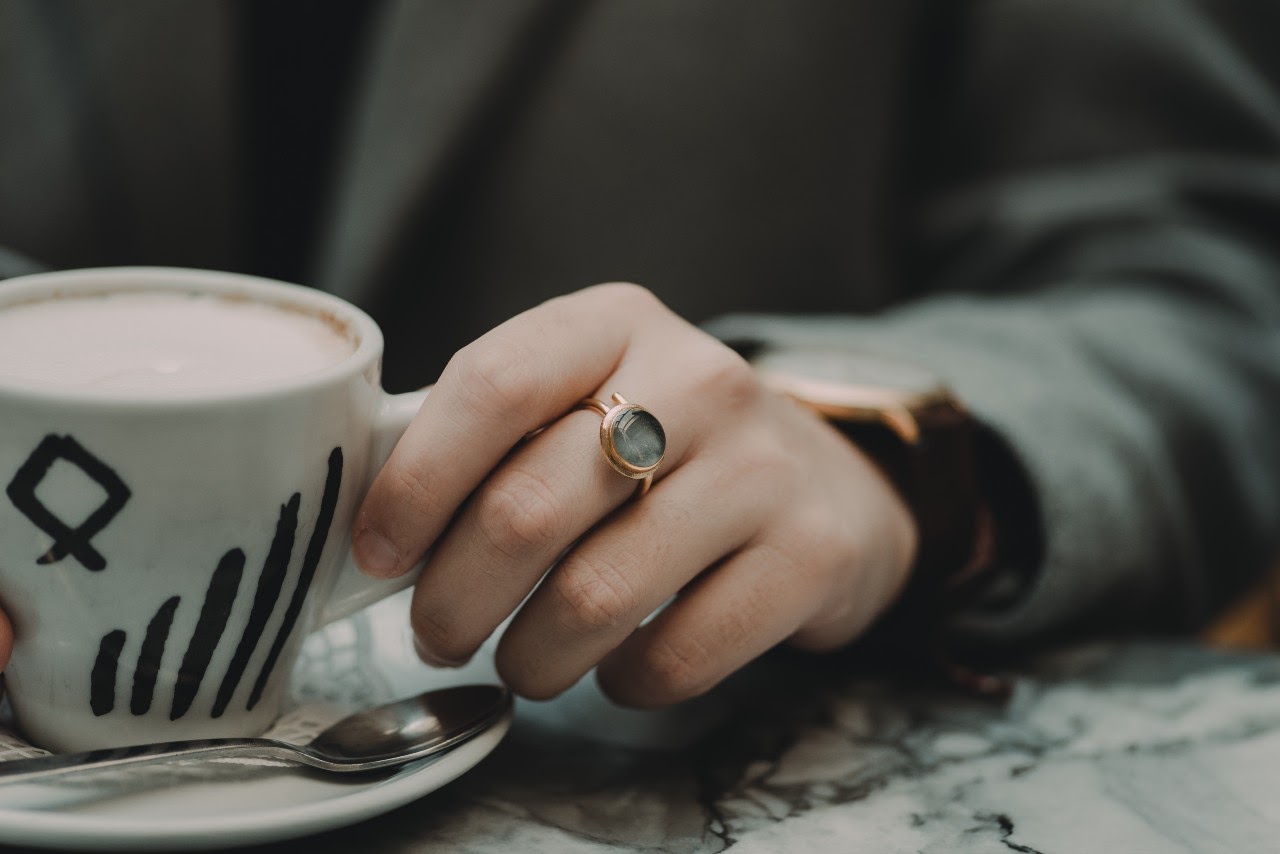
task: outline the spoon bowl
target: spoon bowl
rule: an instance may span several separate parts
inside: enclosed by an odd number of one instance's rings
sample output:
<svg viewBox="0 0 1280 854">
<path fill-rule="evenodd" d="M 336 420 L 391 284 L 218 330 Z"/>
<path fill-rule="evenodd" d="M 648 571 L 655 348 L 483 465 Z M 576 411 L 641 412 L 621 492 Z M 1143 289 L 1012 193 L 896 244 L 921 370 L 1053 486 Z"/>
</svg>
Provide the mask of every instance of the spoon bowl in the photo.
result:
<svg viewBox="0 0 1280 854">
<path fill-rule="evenodd" d="M 504 686 L 488 684 L 458 686 L 436 690 L 355 713 L 333 724 L 304 746 L 267 738 L 228 738 L 158 743 L 0 762 L 0 785 L 41 780 L 66 774 L 159 762 L 197 759 L 248 758 L 283 760 L 334 773 L 360 772 L 397 767 L 443 753 L 481 733 L 511 710 L 512 697 Z"/>
<path fill-rule="evenodd" d="M 478 734 L 510 708 L 512 699 L 506 688 L 498 685 L 469 685 L 437 690 L 369 709 L 343 718 L 320 733 L 306 747 L 312 753 L 337 764 L 360 764 L 369 767 L 385 767 L 389 764 L 401 764 L 441 752 Z"/>
</svg>

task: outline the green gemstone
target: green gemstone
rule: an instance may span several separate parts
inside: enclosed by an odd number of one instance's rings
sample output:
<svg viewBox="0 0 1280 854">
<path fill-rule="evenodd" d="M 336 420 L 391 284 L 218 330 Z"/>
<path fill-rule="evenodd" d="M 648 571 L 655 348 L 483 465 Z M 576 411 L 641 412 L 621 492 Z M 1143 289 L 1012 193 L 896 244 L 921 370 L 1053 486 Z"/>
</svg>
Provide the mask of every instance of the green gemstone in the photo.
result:
<svg viewBox="0 0 1280 854">
<path fill-rule="evenodd" d="M 611 437 L 619 457 L 637 469 L 646 469 L 656 465 L 662 458 L 665 451 L 665 432 L 656 418 L 645 409 L 633 409 L 620 414 L 612 426 Z"/>
</svg>

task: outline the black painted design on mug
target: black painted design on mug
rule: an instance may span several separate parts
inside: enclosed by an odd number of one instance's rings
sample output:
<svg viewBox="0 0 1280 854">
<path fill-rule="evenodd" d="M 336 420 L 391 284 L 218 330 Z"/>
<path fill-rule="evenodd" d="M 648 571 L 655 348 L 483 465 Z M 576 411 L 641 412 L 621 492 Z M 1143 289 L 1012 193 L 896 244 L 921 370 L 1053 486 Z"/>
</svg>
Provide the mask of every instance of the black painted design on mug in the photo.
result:
<svg viewBox="0 0 1280 854">
<path fill-rule="evenodd" d="M 220 561 L 211 578 L 196 626 L 181 665 L 170 712 L 170 720 L 176 720 L 186 714 L 199 690 L 214 652 L 224 632 L 237 595 L 245 563 L 245 553 L 236 547 L 227 552 Z"/>
<path fill-rule="evenodd" d="M 90 680 L 90 705 L 95 716 L 103 716 L 113 711 L 115 705 L 116 683 L 119 657 L 126 639 L 126 633 L 122 630 L 113 630 L 102 637 Z"/>
<path fill-rule="evenodd" d="M 219 689 L 211 715 L 217 719 L 223 714 L 242 678 L 250 658 L 254 652 L 269 619 L 280 597 L 294 545 L 301 495 L 296 492 L 281 509 L 275 535 L 259 579 L 251 612 L 244 632 Z"/>
<path fill-rule="evenodd" d="M 224 554 L 211 578 L 199 618 L 180 667 L 169 718 L 176 721 L 189 711 L 203 684 L 212 657 L 223 636 L 238 594 L 245 564 L 245 552 L 234 547 Z M 296 492 L 282 508 L 258 584 L 247 625 L 220 685 L 212 712 L 214 718 L 224 714 L 279 602 L 294 549 L 302 494 Z M 307 592 L 313 582 L 336 511 L 343 469 L 342 448 L 334 448 L 329 457 L 327 475 L 315 524 L 299 572 L 297 584 L 281 620 L 281 624 L 253 688 L 246 708 L 251 709 L 258 703 L 281 652 L 300 615 Z M 165 602 L 149 623 L 135 676 L 131 708 L 135 716 L 147 713 L 152 706 L 157 677 L 180 597 L 174 596 Z M 114 710 L 119 656 L 127 636 L 123 630 L 114 630 L 103 637 L 91 677 L 91 706 L 96 716 L 106 715 Z"/>
<path fill-rule="evenodd" d="M 43 565 L 57 562 L 69 555 L 75 557 L 85 568 L 96 572 L 106 568 L 106 560 L 92 545 L 91 540 L 109 524 L 130 499 L 131 492 L 115 471 L 87 450 L 69 435 L 61 436 L 48 434 L 18 469 L 5 491 L 16 508 L 54 541 L 49 550 L 37 558 L 37 563 Z M 42 503 L 36 494 L 36 489 L 59 458 L 76 466 L 106 492 L 106 499 L 78 527 L 72 527 L 59 518 Z"/>
<path fill-rule="evenodd" d="M 163 603 L 149 623 L 139 655 L 135 671 L 130 705 L 132 714 L 136 716 L 145 714 L 150 710 L 154 697 L 155 687 L 163 656 L 176 609 L 180 601 L 180 596 L 173 596 Z"/>
<path fill-rule="evenodd" d="M 343 470 L 343 455 L 340 448 L 336 448 L 331 452 L 328 462 L 328 471 L 320 508 L 314 529 L 308 543 L 298 581 L 278 632 L 253 688 L 246 708 L 251 711 L 261 698 L 263 691 L 287 640 L 299 616 L 320 561 L 336 509 Z"/>
</svg>

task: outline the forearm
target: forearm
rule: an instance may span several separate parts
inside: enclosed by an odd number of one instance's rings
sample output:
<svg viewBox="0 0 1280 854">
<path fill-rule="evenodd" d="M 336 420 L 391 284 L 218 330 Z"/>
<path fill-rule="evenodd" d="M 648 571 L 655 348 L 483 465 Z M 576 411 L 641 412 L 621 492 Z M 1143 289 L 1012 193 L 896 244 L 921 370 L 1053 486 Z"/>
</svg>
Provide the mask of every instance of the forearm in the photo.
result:
<svg viewBox="0 0 1280 854">
<path fill-rule="evenodd" d="M 1280 457 L 1272 437 L 1280 430 L 1280 403 L 1267 389 L 1280 387 L 1280 351 L 1247 321 L 1211 316 L 1136 287 L 1009 297 L 939 298 L 877 319 L 725 318 L 713 330 L 734 339 L 753 338 L 774 346 L 810 346 L 817 341 L 894 356 L 931 368 L 944 379 L 979 419 L 1002 437 L 1028 476 L 1038 500 L 1044 534 L 1042 567 L 1018 567 L 1030 575 L 1031 585 L 1015 606 L 996 613 L 967 612 L 960 621 L 969 635 L 1013 638 L 1093 625 L 1111 628 L 1151 628 L 1192 625 L 1206 617 L 1263 565 L 1274 543 Z M 1243 361 L 1205 358 L 1205 348 L 1240 350 Z"/>
<path fill-rule="evenodd" d="M 896 356 L 931 368 L 1005 441 L 1035 490 L 1044 527 L 1043 557 L 1022 597 L 999 613 L 966 612 L 959 623 L 972 638 L 1010 639 L 1092 626 L 1121 629 L 1185 626 L 1201 622 L 1267 563 L 1280 531 L 1280 254 L 1273 227 L 1280 219 L 1280 69 L 1250 34 L 1265 31 L 1277 13 L 1241 4 L 1047 4 L 1005 0 L 975 7 L 955 67 L 936 70 L 942 108 L 917 130 L 934 143 L 909 164 L 904 189 L 915 199 L 903 224 L 904 287 L 924 297 L 873 318 L 726 318 L 710 327 L 715 334 L 780 347 L 828 344 Z"/>
</svg>

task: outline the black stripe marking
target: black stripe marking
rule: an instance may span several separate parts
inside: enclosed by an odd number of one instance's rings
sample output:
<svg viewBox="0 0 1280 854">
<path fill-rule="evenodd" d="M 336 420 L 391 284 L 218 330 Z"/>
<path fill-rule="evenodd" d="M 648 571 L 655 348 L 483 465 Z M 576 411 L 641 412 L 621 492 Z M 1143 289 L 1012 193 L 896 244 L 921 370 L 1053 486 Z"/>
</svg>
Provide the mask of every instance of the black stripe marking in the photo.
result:
<svg viewBox="0 0 1280 854">
<path fill-rule="evenodd" d="M 341 448 L 337 447 L 331 452 L 328 462 L 328 472 L 321 503 L 314 530 L 310 538 L 296 587 L 280 628 L 253 688 L 246 708 L 251 710 L 259 701 L 280 654 L 298 618 L 317 569 L 334 516 L 338 500 L 342 478 L 343 456 Z"/>
<path fill-rule="evenodd" d="M 180 601 L 180 596 L 174 596 L 164 602 L 149 623 L 139 655 L 134 677 L 131 701 L 131 711 L 135 716 L 147 714 L 153 702 L 157 678 L 176 609 Z"/>
<path fill-rule="evenodd" d="M 113 630 L 105 635 L 101 640 L 97 657 L 91 673 L 91 708 L 95 716 L 102 716 L 112 712 L 115 704 L 116 683 L 119 657 L 126 639 L 126 633 L 122 630 Z"/>
<path fill-rule="evenodd" d="M 186 714 L 199 691 L 213 654 L 224 632 L 234 604 L 243 574 L 245 555 L 241 549 L 236 548 L 227 552 L 220 561 L 211 578 L 198 620 L 178 675 L 170 715 L 170 720 L 177 720 Z"/>
<path fill-rule="evenodd" d="M 296 492 L 286 505 L 282 506 L 276 531 L 258 583 L 254 601 L 246 628 L 222 682 L 212 712 L 212 717 L 218 718 L 224 713 L 243 676 L 249 660 L 254 652 L 281 593 L 293 548 L 301 495 Z"/>
</svg>

